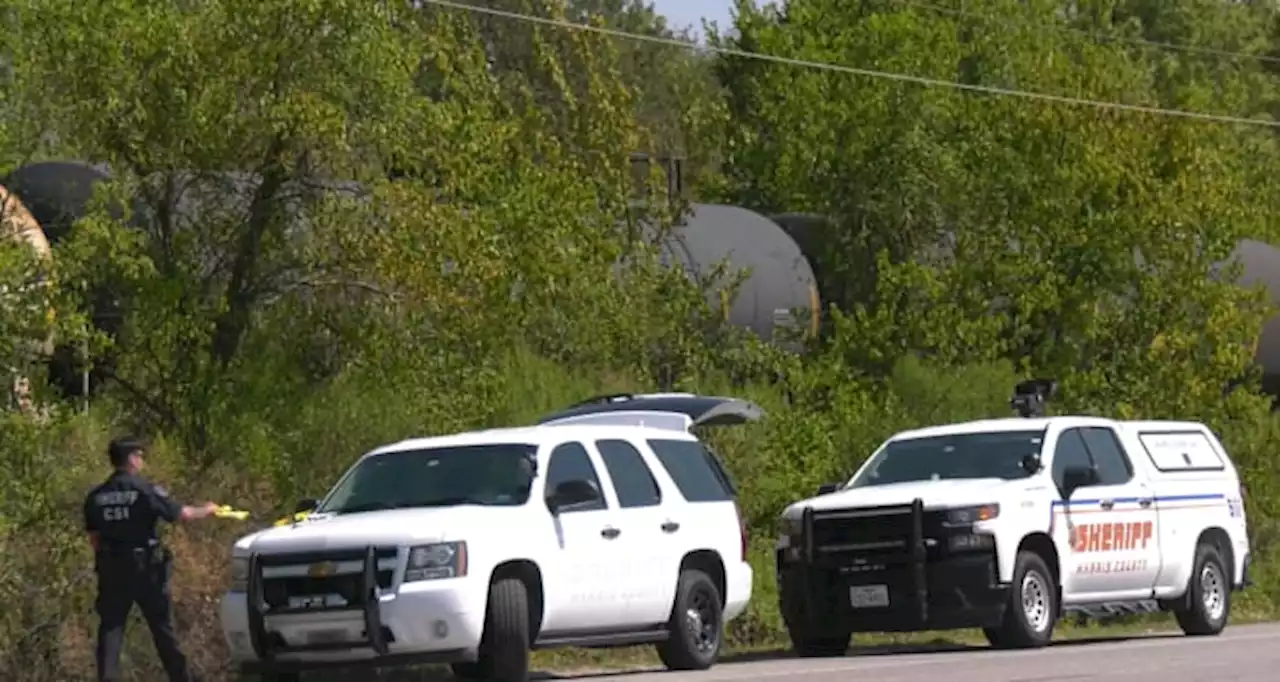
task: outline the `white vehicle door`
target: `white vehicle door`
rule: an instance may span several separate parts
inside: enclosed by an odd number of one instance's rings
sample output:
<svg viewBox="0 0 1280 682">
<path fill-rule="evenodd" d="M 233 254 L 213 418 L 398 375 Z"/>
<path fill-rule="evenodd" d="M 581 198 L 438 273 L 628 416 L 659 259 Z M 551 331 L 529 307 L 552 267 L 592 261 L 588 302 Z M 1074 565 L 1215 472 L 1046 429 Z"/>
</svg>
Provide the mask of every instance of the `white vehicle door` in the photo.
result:
<svg viewBox="0 0 1280 682">
<path fill-rule="evenodd" d="M 1058 546 L 1068 549 L 1062 558 L 1064 596 L 1068 602 L 1079 603 L 1150 598 L 1160 567 L 1160 550 L 1154 494 L 1144 480 L 1135 475 L 1134 465 L 1125 454 L 1112 428 L 1100 425 L 1069 428 L 1059 434 L 1055 447 L 1052 470 L 1054 480 L 1060 491 L 1064 490 L 1066 469 L 1073 467 L 1089 469 L 1094 472 L 1094 481 L 1072 492 L 1069 500 L 1054 504 L 1054 531 Z"/>
<path fill-rule="evenodd" d="M 733 483 L 713 453 L 700 441 L 688 438 L 664 438 L 659 435 L 646 439 L 645 444 L 656 462 L 655 468 L 660 484 L 670 501 L 664 505 L 665 520 L 679 524 L 674 548 L 677 553 L 677 565 L 687 553 L 695 551 L 714 551 L 728 568 L 745 560 L 744 535 L 740 526 Z M 730 599 L 734 595 L 722 595 L 722 599 Z"/>
<path fill-rule="evenodd" d="M 546 513 L 549 550 L 542 571 L 545 595 L 543 632 L 565 634 L 618 627 L 626 623 L 625 610 L 620 608 L 621 594 L 625 584 L 618 572 L 623 566 L 617 559 L 619 542 L 622 538 L 617 510 L 609 492 L 601 483 L 595 459 L 581 443 L 569 440 L 556 446 L 549 456 L 542 499 L 549 500 L 560 485 L 572 481 L 587 481 L 599 494 L 596 499 L 569 505 L 549 505 L 539 513 Z"/>
<path fill-rule="evenodd" d="M 679 527 L 666 508 L 679 500 L 665 499 L 654 475 L 635 443 L 622 438 L 597 440 L 594 444 L 603 462 L 618 502 L 618 526 L 622 534 L 615 548 L 614 558 L 619 561 L 619 589 L 629 624 L 637 627 L 658 626 L 667 623 L 674 600 L 681 556 Z"/>
</svg>

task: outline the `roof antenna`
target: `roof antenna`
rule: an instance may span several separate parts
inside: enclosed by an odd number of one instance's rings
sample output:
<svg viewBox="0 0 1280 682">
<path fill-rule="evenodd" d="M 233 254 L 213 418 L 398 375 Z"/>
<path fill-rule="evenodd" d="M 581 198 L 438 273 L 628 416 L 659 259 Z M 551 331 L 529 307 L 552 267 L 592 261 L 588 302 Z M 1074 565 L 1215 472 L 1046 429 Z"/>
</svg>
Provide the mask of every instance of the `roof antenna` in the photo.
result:
<svg viewBox="0 0 1280 682">
<path fill-rule="evenodd" d="M 1053 379 L 1032 379 L 1018 383 L 1015 387 L 1013 396 L 1010 401 L 1010 406 L 1021 418 L 1039 418 L 1045 416 L 1045 405 L 1056 396 L 1057 388 L 1057 382 Z"/>
</svg>

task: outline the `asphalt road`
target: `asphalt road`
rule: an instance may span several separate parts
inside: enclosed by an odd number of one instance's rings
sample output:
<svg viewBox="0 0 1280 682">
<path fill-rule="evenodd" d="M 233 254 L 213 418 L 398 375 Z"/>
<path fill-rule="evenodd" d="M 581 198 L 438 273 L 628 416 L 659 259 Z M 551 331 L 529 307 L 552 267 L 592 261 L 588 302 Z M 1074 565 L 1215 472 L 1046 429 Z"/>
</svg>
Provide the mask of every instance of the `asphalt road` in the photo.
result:
<svg viewBox="0 0 1280 682">
<path fill-rule="evenodd" d="M 798 682 L 1073 682 L 1112 680 L 1131 682 L 1225 682 L 1233 680 L 1280 682 L 1280 625 L 1232 626 L 1217 637 L 1202 638 L 1171 634 L 1058 643 L 1037 651 L 996 651 L 982 647 L 896 653 L 873 650 L 840 658 L 814 659 L 783 659 L 723 663 L 700 673 L 639 672 L 584 676 L 595 682 L 612 679 L 621 682 L 780 682 L 793 677 Z"/>
</svg>

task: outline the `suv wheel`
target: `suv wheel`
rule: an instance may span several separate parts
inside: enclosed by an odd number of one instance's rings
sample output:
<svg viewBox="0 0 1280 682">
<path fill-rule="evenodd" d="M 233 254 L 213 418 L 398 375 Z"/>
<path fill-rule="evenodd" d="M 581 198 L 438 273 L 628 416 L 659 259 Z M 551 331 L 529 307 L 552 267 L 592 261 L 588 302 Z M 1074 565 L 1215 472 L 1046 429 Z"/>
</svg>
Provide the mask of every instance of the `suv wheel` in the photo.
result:
<svg viewBox="0 0 1280 682">
<path fill-rule="evenodd" d="M 479 649 L 479 660 L 474 663 L 460 663 L 452 666 L 455 676 L 464 679 L 491 679 L 497 682 L 527 682 L 529 675 L 529 635 L 530 631 L 527 588 L 521 580 L 514 578 L 501 578 L 490 586 L 485 626 Z"/>
<path fill-rule="evenodd" d="M 716 584 L 703 572 L 693 568 L 680 573 L 672 616 L 668 626 L 669 638 L 656 647 L 662 663 L 670 670 L 704 670 L 712 666 L 717 659 L 722 645 L 723 621 L 722 599 Z"/>
<path fill-rule="evenodd" d="M 1176 620 L 1185 634 L 1196 636 L 1218 635 L 1225 627 L 1229 616 L 1231 591 L 1230 580 L 1224 567 L 1224 562 L 1215 546 L 1208 544 L 1201 544 L 1197 547 L 1193 571 L 1189 581 L 1186 597 L 1174 609 Z"/>
<path fill-rule="evenodd" d="M 1000 648 L 1036 648 L 1044 646 L 1051 640 L 1058 613 L 1056 582 L 1045 562 L 1038 554 L 1028 551 L 1020 551 L 1017 556 L 1009 600 L 1001 625 L 994 628 L 984 628 L 984 634 L 991 645 Z"/>
</svg>

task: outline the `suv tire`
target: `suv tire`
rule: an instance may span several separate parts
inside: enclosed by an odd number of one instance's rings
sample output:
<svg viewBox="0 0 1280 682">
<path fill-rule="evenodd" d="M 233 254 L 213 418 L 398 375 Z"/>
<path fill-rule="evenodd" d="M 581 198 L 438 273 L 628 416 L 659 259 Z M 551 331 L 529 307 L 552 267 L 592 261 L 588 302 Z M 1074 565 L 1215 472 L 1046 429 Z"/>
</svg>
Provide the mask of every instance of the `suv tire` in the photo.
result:
<svg viewBox="0 0 1280 682">
<path fill-rule="evenodd" d="M 1193 636 L 1217 636 L 1225 627 L 1229 616 L 1231 596 L 1230 578 L 1224 568 L 1225 564 L 1217 548 L 1211 544 L 1203 543 L 1197 546 L 1192 574 L 1189 578 L 1186 597 L 1174 608 L 1175 618 L 1185 634 Z"/>
<path fill-rule="evenodd" d="M 672 615 L 668 625 L 669 638 L 657 645 L 657 652 L 664 665 L 671 670 L 704 670 L 709 668 L 717 661 L 723 639 L 723 601 L 717 586 L 706 573 L 696 569 L 686 569 L 680 573 Z"/>
<path fill-rule="evenodd" d="M 1056 581 L 1044 560 L 1037 553 L 1023 550 L 1018 552 L 1008 602 L 1002 622 L 998 627 L 984 628 L 984 634 L 991 645 L 998 648 L 1038 648 L 1047 645 L 1051 639 L 1058 615 L 1058 606 Z"/>
<path fill-rule="evenodd" d="M 455 663 L 450 666 L 456 678 L 469 680 L 494 680 L 498 682 L 527 682 L 529 677 L 530 631 L 527 588 L 521 580 L 516 578 L 502 578 L 495 581 L 490 587 L 485 625 L 479 649 L 479 660 L 472 663 Z"/>
</svg>

